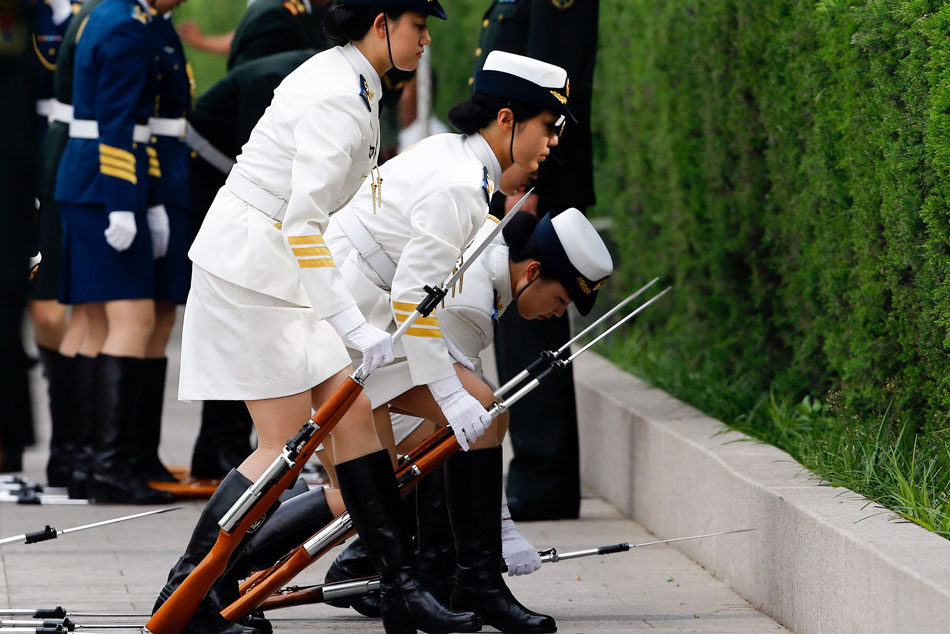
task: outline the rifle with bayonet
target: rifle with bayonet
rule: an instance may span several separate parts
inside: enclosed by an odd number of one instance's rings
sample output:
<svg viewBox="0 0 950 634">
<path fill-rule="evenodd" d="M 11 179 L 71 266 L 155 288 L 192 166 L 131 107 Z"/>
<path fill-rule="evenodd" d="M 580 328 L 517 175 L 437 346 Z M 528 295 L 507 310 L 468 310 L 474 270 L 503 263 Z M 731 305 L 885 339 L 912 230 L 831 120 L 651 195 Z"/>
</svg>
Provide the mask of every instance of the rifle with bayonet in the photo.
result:
<svg viewBox="0 0 950 634">
<path fill-rule="evenodd" d="M 263 604 L 271 595 L 332 548 L 345 540 L 355 532 L 350 515 L 346 511 L 303 544 L 283 557 L 271 568 L 255 573 L 241 584 L 239 598 L 220 613 L 230 621 L 238 621 Z M 575 353 L 568 355 L 558 353 L 550 357 L 546 367 L 526 378 L 527 382 L 509 397 L 506 393 L 518 386 L 514 383 L 507 384 L 494 393 L 498 400 L 487 412 L 493 419 L 556 373 L 566 368 L 581 354 L 665 295 L 671 288 L 667 287 L 649 299 Z M 452 456 L 460 448 L 451 429 L 446 427 L 438 430 L 410 453 L 412 458 L 396 469 L 396 482 L 402 491 L 408 490 Z M 612 311 L 585 331 L 586 332 L 616 311 Z"/>
<path fill-rule="evenodd" d="M 302 605 L 316 604 L 339 599 L 349 599 L 379 591 L 379 575 L 345 581 L 303 586 L 291 586 L 279 589 L 259 607 L 265 611 Z M 757 530 L 752 528 L 654 541 L 636 544 L 622 543 L 569 552 L 559 553 L 554 547 L 538 552 L 542 564 L 554 563 L 583 557 L 598 556 L 627 552 L 633 549 L 662 544 L 742 533 Z M 503 564 L 499 572 L 507 572 L 507 566 Z"/>
<path fill-rule="evenodd" d="M 275 504 L 282 492 L 294 482 L 308 459 L 346 412 L 361 392 L 368 373 L 361 364 L 302 427 L 294 438 L 288 441 L 282 452 L 221 519 L 219 535 L 212 549 L 149 620 L 143 631 L 149 634 L 180 634 L 189 622 L 211 587 L 226 572 L 229 559 L 248 530 L 262 519 Z M 448 291 L 502 230 L 514 213 L 509 213 L 491 232 L 466 261 L 439 287 L 425 286 L 426 296 L 392 336 L 395 344 L 418 319 L 427 317 L 443 299 Z M 530 189 L 512 211 L 517 211 L 526 201 L 534 189 Z"/>
</svg>

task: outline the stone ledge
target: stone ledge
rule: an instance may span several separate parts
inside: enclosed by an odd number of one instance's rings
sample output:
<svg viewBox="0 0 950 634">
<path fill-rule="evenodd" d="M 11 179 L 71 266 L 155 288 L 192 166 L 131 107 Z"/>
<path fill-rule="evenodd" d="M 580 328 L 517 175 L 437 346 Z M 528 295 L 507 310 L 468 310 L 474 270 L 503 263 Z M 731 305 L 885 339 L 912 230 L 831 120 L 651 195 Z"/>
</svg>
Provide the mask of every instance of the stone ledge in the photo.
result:
<svg viewBox="0 0 950 634">
<path fill-rule="evenodd" d="M 677 544 L 678 548 L 763 611 L 797 634 L 921 634 L 950 632 L 950 542 L 895 516 L 848 489 L 823 486 L 784 451 L 750 439 L 623 371 L 596 354 L 588 353 L 577 359 L 574 372 L 580 418 L 581 470 L 586 484 L 660 539 L 757 526 L 757 532 Z"/>
</svg>

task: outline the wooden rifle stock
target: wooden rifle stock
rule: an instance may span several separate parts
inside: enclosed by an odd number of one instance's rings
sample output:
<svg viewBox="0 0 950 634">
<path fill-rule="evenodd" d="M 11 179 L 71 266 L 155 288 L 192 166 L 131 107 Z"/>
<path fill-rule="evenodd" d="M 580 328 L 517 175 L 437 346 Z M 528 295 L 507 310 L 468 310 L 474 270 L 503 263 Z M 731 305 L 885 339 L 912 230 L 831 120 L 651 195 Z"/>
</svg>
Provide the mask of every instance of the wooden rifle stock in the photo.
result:
<svg viewBox="0 0 950 634">
<path fill-rule="evenodd" d="M 232 531 L 228 533 L 221 529 L 218 538 L 211 550 L 146 624 L 146 630 L 154 634 L 181 634 L 212 586 L 226 570 L 230 557 L 249 529 L 271 509 L 281 495 L 295 480 L 311 455 L 347 411 L 362 390 L 362 386 L 349 377 L 316 412 L 310 419 L 318 426 L 317 431 L 303 444 L 292 466 L 275 483 L 262 493 Z"/>
<path fill-rule="evenodd" d="M 268 570 L 257 573 L 240 585 L 240 597 L 221 612 L 223 617 L 232 621 L 238 621 L 270 599 L 275 592 L 290 581 L 299 573 L 334 547 L 356 532 L 351 526 L 346 532 L 323 544 L 312 556 L 303 545 L 296 548 L 290 556 L 286 556 Z M 408 454 L 410 459 L 403 462 L 396 472 L 396 480 L 402 492 L 407 491 L 460 449 L 452 431 L 447 428 L 440 428 L 421 443 Z M 343 514 L 333 522 L 338 522 L 349 515 Z"/>
</svg>

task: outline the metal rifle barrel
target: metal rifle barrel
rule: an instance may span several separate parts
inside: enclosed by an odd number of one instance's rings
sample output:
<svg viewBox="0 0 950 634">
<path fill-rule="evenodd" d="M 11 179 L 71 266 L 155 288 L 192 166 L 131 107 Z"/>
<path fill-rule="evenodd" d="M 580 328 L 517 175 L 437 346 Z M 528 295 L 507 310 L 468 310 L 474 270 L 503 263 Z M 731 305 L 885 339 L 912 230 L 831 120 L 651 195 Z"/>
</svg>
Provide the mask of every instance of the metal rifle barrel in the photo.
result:
<svg viewBox="0 0 950 634">
<path fill-rule="evenodd" d="M 571 345 L 592 330 L 597 327 L 614 314 L 657 282 L 660 278 L 655 278 L 624 299 L 562 346 L 555 352 L 546 351 L 542 356 L 501 387 L 494 394 L 495 398 L 502 398 L 504 394 L 527 379 L 539 373 L 543 368 L 562 355 L 565 351 L 569 350 Z"/>
</svg>

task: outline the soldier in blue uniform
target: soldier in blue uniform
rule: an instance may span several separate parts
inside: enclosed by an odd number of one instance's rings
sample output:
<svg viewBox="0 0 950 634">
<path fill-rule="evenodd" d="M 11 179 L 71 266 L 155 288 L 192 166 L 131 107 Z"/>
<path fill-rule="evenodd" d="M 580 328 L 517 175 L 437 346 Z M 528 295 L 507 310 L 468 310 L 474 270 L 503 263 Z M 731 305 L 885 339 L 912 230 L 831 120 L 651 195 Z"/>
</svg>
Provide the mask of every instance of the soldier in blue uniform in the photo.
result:
<svg viewBox="0 0 950 634">
<path fill-rule="evenodd" d="M 194 85 L 191 69 L 185 58 L 182 43 L 172 23 L 170 11 L 153 17 L 151 25 L 158 62 L 158 92 L 155 115 L 149 121 L 151 147 L 157 156 L 160 174 L 151 175 L 156 189 L 150 193 L 154 202 L 160 202 L 168 221 L 168 246 L 165 254 L 155 260 L 155 327 L 146 346 L 143 367 L 142 390 L 138 406 L 137 439 L 130 456 L 133 470 L 147 481 L 173 482 L 177 481 L 160 462 L 158 451 L 167 367 L 166 349 L 176 314 L 176 306 L 186 300 L 190 278 L 190 264 L 187 259 L 187 251 L 192 239 L 190 183 L 190 151 L 184 140 L 187 128 L 186 117 L 192 105 Z"/>
<path fill-rule="evenodd" d="M 85 304 L 88 327 L 87 337 L 101 344 L 95 364 L 95 450 L 85 490 L 91 499 L 110 502 L 161 503 L 171 496 L 149 488 L 127 459 L 137 439 L 135 432 L 146 350 L 155 326 L 155 258 L 164 255 L 168 245 L 168 215 L 161 206 L 154 204 L 161 192 L 150 192 L 151 179 L 160 177 L 160 166 L 153 148 L 149 153 L 149 118 L 154 115 L 159 73 L 151 27 L 151 7 L 163 13 L 181 0 L 152 0 L 151 6 L 143 0 L 106 0 L 87 16 L 77 37 L 74 65 L 73 118 L 56 185 L 56 200 L 60 205 L 64 248 L 60 298 L 66 304 Z"/>
</svg>

